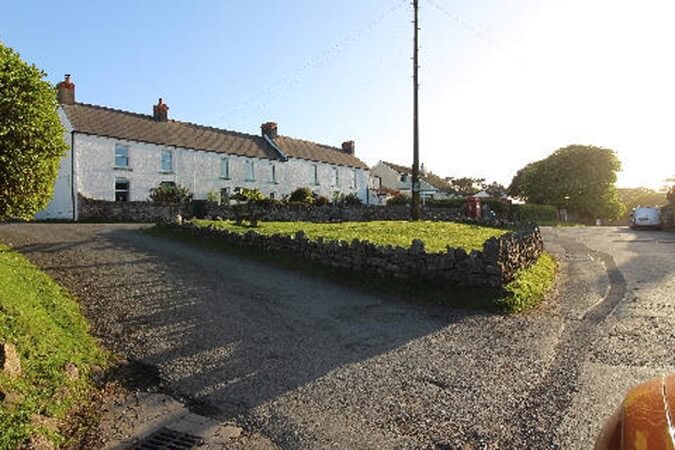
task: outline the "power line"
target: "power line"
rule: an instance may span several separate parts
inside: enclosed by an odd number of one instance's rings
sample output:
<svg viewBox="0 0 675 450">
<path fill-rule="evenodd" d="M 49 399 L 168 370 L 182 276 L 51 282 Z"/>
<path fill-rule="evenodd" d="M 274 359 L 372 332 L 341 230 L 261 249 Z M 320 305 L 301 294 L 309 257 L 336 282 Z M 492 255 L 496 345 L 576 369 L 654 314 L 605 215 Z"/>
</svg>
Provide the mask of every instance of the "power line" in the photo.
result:
<svg viewBox="0 0 675 450">
<path fill-rule="evenodd" d="M 291 75 L 282 79 L 273 85 L 268 86 L 267 88 L 231 109 L 218 119 L 220 121 L 240 113 L 247 109 L 249 114 L 258 111 L 262 111 L 269 102 L 294 86 L 299 84 L 306 72 L 312 69 L 320 68 L 345 51 L 347 47 L 355 43 L 367 33 L 371 31 L 382 22 L 408 2 L 408 0 L 402 0 L 397 3 L 374 18 L 365 25 L 355 31 L 346 35 L 339 41 L 320 53 L 315 55 L 310 58 L 301 66 L 293 71 Z M 248 109 L 252 105 L 257 105 L 252 109 Z"/>
</svg>

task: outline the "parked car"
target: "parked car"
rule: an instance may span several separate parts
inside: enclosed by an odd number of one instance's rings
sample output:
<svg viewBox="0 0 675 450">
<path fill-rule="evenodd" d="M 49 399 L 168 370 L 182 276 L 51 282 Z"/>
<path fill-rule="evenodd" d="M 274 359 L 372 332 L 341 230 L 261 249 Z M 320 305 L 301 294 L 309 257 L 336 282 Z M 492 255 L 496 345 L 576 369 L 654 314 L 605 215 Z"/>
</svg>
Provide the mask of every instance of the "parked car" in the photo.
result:
<svg viewBox="0 0 675 450">
<path fill-rule="evenodd" d="M 661 214 L 660 208 L 656 207 L 637 207 L 631 212 L 629 221 L 631 229 L 646 228 L 652 228 L 661 229 L 662 225 Z"/>
</svg>

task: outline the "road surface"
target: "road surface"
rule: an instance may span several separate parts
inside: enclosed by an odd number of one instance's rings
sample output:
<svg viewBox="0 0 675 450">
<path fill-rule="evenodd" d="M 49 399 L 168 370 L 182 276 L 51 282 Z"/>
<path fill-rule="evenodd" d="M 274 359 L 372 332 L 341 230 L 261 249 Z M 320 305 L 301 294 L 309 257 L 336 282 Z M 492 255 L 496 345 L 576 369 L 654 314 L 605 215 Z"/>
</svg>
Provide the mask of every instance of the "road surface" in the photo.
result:
<svg viewBox="0 0 675 450">
<path fill-rule="evenodd" d="M 385 448 L 480 449 L 513 448 L 553 449 L 590 448 L 600 426 L 632 384 L 675 369 L 675 252 L 675 235 L 664 232 L 636 232 L 619 228 L 544 228 L 545 245 L 561 262 L 561 276 L 555 291 L 537 311 L 511 316 L 426 305 L 367 293 L 303 274 L 143 234 L 136 225 L 70 224 L 0 224 L 0 241 L 10 243 L 79 297 L 96 333 L 108 347 L 156 371 L 153 388 L 184 401 L 196 411 L 221 421 L 234 421 L 246 430 L 232 448 Z"/>
</svg>

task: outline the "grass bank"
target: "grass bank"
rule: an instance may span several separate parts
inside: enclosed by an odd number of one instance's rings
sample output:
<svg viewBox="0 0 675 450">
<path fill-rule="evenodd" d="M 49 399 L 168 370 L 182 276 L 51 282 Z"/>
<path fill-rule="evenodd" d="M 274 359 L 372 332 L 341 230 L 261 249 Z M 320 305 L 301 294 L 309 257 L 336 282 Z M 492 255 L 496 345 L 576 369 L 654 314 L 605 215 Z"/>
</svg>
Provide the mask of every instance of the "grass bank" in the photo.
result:
<svg viewBox="0 0 675 450">
<path fill-rule="evenodd" d="M 557 270 L 557 264 L 553 257 L 548 253 L 544 253 L 538 258 L 537 262 L 528 268 L 517 272 L 513 280 L 503 288 L 505 292 L 501 298 L 497 301 L 497 305 L 503 309 L 510 312 L 520 312 L 534 307 L 539 304 L 546 294 L 552 287 L 555 281 Z"/>
<path fill-rule="evenodd" d="M 397 246 L 409 248 L 413 239 L 421 239 L 425 244 L 426 252 L 444 252 L 448 246 L 464 248 L 468 253 L 472 250 L 481 250 L 485 241 L 492 237 L 498 237 L 508 232 L 506 230 L 462 223 L 422 221 L 418 222 L 396 221 L 349 222 L 335 223 L 289 222 L 262 222 L 255 229 L 244 225 L 237 225 L 231 221 L 217 221 L 197 220 L 193 222 L 199 226 L 205 226 L 212 225 L 220 229 L 226 229 L 231 232 L 244 233 L 253 230 L 257 233 L 265 235 L 281 234 L 286 235 L 293 235 L 299 231 L 303 231 L 309 239 L 314 240 L 321 237 L 329 241 L 345 241 L 350 242 L 355 239 L 368 241 L 375 244 Z"/>
<path fill-rule="evenodd" d="M 535 265 L 518 273 L 514 281 L 503 289 L 479 288 L 462 288 L 390 279 L 380 279 L 352 271 L 321 266 L 293 255 L 261 253 L 249 248 L 235 245 L 215 239 L 197 237 L 186 231 L 159 227 L 154 227 L 143 231 L 148 234 L 159 237 L 179 241 L 205 249 L 237 256 L 289 270 L 300 270 L 311 276 L 322 278 L 358 289 L 362 291 L 385 295 L 407 301 L 441 304 L 450 306 L 504 312 L 519 312 L 537 305 L 543 298 L 554 282 L 557 266 L 550 255 L 544 254 Z M 540 288 L 532 287 L 536 283 L 542 283 Z"/>
<path fill-rule="evenodd" d="M 48 276 L 39 270 L 21 255 L 0 243 L 0 342 L 8 342 L 16 347 L 21 365 L 21 374 L 15 377 L 0 371 L 0 389 L 4 398 L 0 403 L 0 449 L 10 449 L 23 447 L 31 436 L 39 435 L 58 446 L 67 446 L 73 438 L 72 434 L 68 436 L 61 430 L 67 421 L 67 416 L 89 398 L 92 387 L 90 376 L 92 366 L 105 364 L 106 356 L 92 336 L 74 298 Z"/>
</svg>

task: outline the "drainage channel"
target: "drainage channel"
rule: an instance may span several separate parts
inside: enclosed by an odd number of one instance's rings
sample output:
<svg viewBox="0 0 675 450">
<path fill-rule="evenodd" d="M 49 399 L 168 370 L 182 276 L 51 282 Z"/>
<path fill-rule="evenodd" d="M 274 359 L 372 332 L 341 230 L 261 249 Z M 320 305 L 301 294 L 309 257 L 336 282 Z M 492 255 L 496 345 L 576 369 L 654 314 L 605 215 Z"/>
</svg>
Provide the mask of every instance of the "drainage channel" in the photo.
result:
<svg viewBox="0 0 675 450">
<path fill-rule="evenodd" d="M 201 437 L 165 428 L 162 428 L 134 445 L 130 450 L 189 450 L 198 447 L 204 443 Z"/>
</svg>

